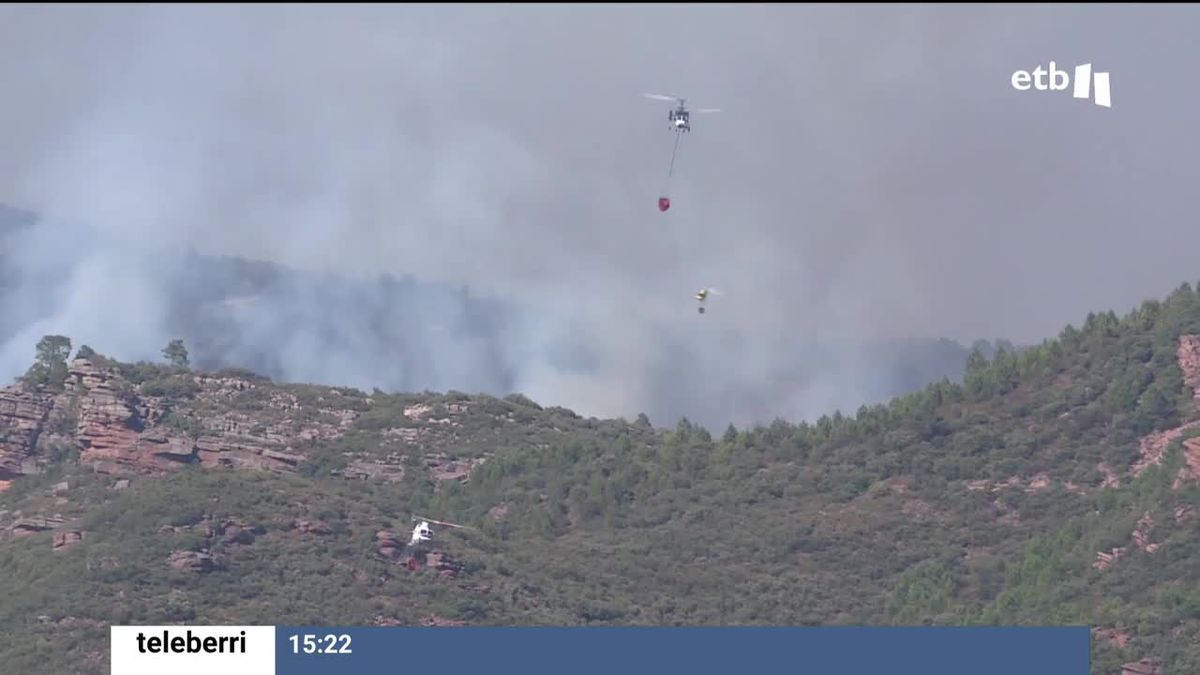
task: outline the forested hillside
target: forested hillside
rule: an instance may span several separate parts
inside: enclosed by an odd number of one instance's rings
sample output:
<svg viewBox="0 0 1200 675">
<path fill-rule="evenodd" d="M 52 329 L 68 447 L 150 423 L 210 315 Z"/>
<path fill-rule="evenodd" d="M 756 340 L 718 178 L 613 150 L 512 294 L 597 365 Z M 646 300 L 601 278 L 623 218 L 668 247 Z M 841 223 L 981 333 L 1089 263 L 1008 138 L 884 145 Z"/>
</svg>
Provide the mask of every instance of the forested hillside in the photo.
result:
<svg viewBox="0 0 1200 675">
<path fill-rule="evenodd" d="M 506 399 L 453 393 L 396 394 L 274 382 L 247 372 L 194 372 L 182 344 L 171 345 L 162 364 L 120 364 L 60 336 L 44 339 L 26 380 L 0 393 L 0 568 L 7 583 L 0 605 L 0 629 L 12 637 L 0 649 L 6 673 L 103 673 L 109 623 L 418 624 L 1067 624 L 1095 626 L 1094 674 L 1116 675 L 1136 661 L 1141 672 L 1184 675 L 1200 672 L 1200 368 L 1200 293 L 1187 285 L 1122 317 L 1102 312 L 1036 347 L 971 355 L 962 384 L 944 381 L 881 405 L 801 423 L 709 432 L 684 420 L 660 430 L 647 420 L 596 420 L 513 396 Z M 407 547 L 413 514 L 468 524 L 473 530 L 440 529 L 429 550 Z M 74 645 L 65 653 L 43 648 L 51 637 Z"/>
</svg>

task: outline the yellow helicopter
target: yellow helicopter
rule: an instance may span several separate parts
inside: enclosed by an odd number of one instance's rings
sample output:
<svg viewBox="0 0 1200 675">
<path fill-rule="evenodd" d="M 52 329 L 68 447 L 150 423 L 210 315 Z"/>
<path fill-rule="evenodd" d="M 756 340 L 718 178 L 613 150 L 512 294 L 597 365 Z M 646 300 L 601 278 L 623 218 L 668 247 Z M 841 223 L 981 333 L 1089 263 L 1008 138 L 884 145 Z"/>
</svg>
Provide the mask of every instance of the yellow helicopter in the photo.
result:
<svg viewBox="0 0 1200 675">
<path fill-rule="evenodd" d="M 705 313 L 705 308 L 704 304 L 710 295 L 719 295 L 721 294 L 714 289 L 710 288 L 701 288 L 693 297 L 699 302 L 698 313 L 703 314 Z"/>
</svg>

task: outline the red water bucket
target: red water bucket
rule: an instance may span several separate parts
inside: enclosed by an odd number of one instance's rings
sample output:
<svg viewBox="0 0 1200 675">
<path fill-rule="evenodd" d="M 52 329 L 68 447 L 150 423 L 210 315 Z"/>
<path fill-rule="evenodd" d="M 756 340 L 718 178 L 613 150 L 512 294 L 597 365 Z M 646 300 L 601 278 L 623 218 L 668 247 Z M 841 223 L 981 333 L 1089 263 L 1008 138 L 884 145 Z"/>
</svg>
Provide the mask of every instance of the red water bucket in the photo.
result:
<svg viewBox="0 0 1200 675">
<path fill-rule="evenodd" d="M 664 212 L 668 210 L 670 206 L 670 199 L 667 197 L 660 197 L 658 200 L 658 207 L 660 211 Z"/>
</svg>

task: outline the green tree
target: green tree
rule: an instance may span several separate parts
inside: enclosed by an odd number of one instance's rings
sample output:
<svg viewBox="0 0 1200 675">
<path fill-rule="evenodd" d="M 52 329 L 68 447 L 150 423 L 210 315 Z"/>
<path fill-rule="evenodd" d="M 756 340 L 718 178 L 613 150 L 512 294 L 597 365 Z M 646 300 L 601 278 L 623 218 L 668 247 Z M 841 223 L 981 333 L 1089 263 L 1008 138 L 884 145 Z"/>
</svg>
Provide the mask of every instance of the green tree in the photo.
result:
<svg viewBox="0 0 1200 675">
<path fill-rule="evenodd" d="M 1146 389 L 1138 401 L 1137 412 L 1147 418 L 1151 424 L 1155 422 L 1174 422 L 1175 405 L 1163 390 L 1163 386 L 1158 381 Z"/>
<path fill-rule="evenodd" d="M 71 343 L 69 338 L 59 335 L 47 335 L 40 340 L 36 347 L 35 362 L 24 375 L 24 383 L 31 385 L 56 389 L 61 388 L 65 382 L 68 374 L 67 360 L 71 352 Z"/>
<path fill-rule="evenodd" d="M 686 443 L 692 440 L 692 436 L 694 428 L 691 422 L 684 416 L 677 424 L 676 435 L 680 442 Z"/>
<path fill-rule="evenodd" d="M 1016 388 L 1019 383 L 1020 377 L 1018 358 L 1013 352 L 1003 347 L 999 347 L 993 360 L 996 381 L 999 386 L 999 393 L 1006 393 Z"/>
<path fill-rule="evenodd" d="M 162 351 L 163 356 L 175 367 L 186 368 L 189 364 L 188 352 L 182 340 L 180 339 L 172 339 Z"/>
<path fill-rule="evenodd" d="M 940 561 L 932 561 L 907 571 L 899 577 L 897 587 L 892 596 L 889 609 L 893 623 L 905 625 L 916 625 L 937 620 L 940 614 L 947 610 L 953 602 L 958 591 L 959 581 L 953 571 Z"/>
<path fill-rule="evenodd" d="M 968 357 L 966 364 L 966 374 L 972 374 L 978 372 L 986 368 L 989 364 L 988 360 L 980 349 L 976 347 L 971 352 Z"/>
<path fill-rule="evenodd" d="M 722 439 L 724 443 L 731 444 L 736 442 L 738 437 L 738 432 L 735 426 L 731 422 L 725 431 Z"/>
</svg>

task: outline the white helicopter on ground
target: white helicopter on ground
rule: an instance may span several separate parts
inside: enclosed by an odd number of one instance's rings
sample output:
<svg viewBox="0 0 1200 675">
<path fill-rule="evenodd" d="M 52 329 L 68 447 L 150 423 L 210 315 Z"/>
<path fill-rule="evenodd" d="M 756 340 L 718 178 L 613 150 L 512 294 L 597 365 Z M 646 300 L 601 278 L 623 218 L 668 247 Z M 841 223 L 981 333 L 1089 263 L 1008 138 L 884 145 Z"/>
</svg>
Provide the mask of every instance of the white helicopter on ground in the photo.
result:
<svg viewBox="0 0 1200 675">
<path fill-rule="evenodd" d="M 430 523 L 453 528 L 470 530 L 473 529 L 466 526 L 432 519 L 414 515 L 412 521 L 419 521 L 413 530 L 409 545 L 414 546 L 421 543 L 431 541 L 434 533 Z"/>
<path fill-rule="evenodd" d="M 690 114 L 694 112 L 700 114 L 720 112 L 719 108 L 705 108 L 689 111 L 686 106 L 686 99 L 675 96 L 648 93 L 642 95 L 648 98 L 658 100 L 675 102 L 676 106 L 668 111 L 669 129 L 678 132 L 690 132 Z"/>
</svg>

